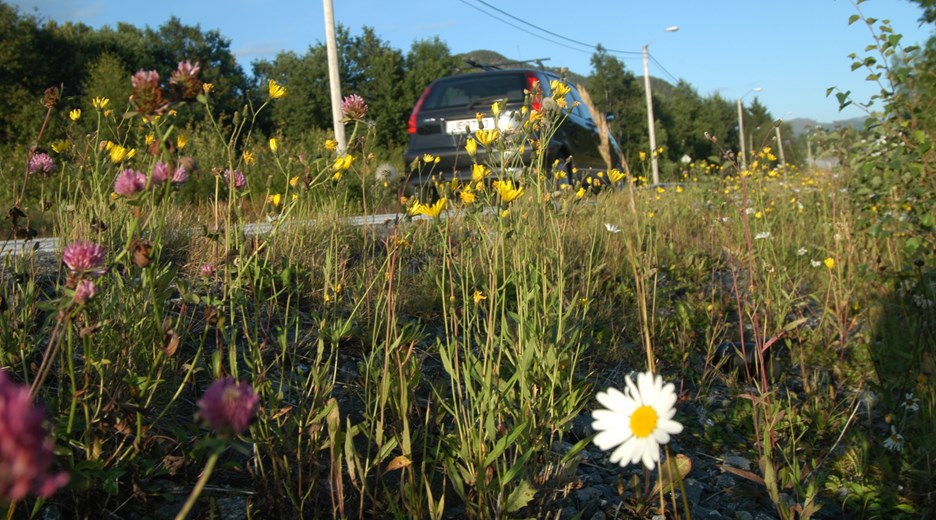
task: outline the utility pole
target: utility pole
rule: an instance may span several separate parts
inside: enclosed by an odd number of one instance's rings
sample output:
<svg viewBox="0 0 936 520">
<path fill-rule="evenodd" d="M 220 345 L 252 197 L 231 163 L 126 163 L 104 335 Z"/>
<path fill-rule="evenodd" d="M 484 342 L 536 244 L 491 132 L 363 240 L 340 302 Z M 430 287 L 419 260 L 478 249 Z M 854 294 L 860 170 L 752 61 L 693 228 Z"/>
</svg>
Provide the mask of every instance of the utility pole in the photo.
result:
<svg viewBox="0 0 936 520">
<path fill-rule="evenodd" d="M 332 0 L 323 0 L 327 51 L 331 104 L 334 130 L 339 155 L 344 153 L 347 147 L 344 124 L 342 120 L 341 105 L 342 100 L 334 18 Z"/>
<path fill-rule="evenodd" d="M 655 127 L 652 103 L 651 84 L 650 85 L 648 58 L 648 45 L 643 45 L 643 59 L 644 77 L 646 100 L 648 119 L 649 136 L 652 171 L 652 178 L 653 184 L 659 184 L 659 169 L 656 148 Z"/>
<path fill-rule="evenodd" d="M 780 162 L 780 169 L 784 176 L 784 178 L 786 173 L 785 168 L 785 161 L 784 154 L 783 145 L 781 137 L 781 133 L 779 124 L 775 126 L 775 130 Z"/>
<path fill-rule="evenodd" d="M 655 132 L 655 126 L 652 103 L 651 85 L 650 80 L 648 59 L 649 61 L 649 45 L 654 40 L 652 40 L 643 46 L 643 59 L 644 79 L 647 110 L 651 160 L 652 170 L 652 178 L 653 184 L 659 184 L 659 168 L 656 150 L 657 150 Z M 679 30 L 679 26 L 671 26 L 663 30 L 666 32 L 675 32 Z"/>
</svg>

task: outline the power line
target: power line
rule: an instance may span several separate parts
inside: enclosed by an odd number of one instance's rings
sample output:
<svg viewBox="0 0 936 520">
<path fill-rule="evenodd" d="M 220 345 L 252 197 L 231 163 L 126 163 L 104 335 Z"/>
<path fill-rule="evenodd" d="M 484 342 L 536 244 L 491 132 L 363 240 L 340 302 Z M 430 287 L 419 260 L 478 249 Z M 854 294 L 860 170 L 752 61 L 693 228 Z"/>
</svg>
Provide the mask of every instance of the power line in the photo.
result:
<svg viewBox="0 0 936 520">
<path fill-rule="evenodd" d="M 462 3 L 478 11 L 529 35 L 536 37 L 549 42 L 578 52 L 588 53 L 590 52 L 583 49 L 576 48 L 535 33 L 496 16 L 486 11 L 475 5 L 473 5 L 466 0 L 458 0 Z"/>
<path fill-rule="evenodd" d="M 542 32 L 572 43 L 583 46 L 595 51 L 599 50 L 599 45 L 578 41 L 548 30 L 509 13 L 483 0 L 476 1 L 510 18 Z M 470 4 L 465 0 L 459 0 L 459 1 L 476 9 L 487 15 L 495 18 L 525 32 L 562 46 L 568 48 L 582 52 L 587 52 L 580 49 L 576 49 L 532 33 L 495 16 L 490 13 Z M 605 51 L 618 54 L 629 55 L 640 55 L 642 52 L 634 51 L 626 51 L 614 49 L 604 48 Z"/>
<path fill-rule="evenodd" d="M 648 54 L 650 60 L 654 62 L 669 78 L 673 80 L 674 84 L 679 83 L 679 79 L 678 79 L 665 68 L 652 54 Z"/>
</svg>

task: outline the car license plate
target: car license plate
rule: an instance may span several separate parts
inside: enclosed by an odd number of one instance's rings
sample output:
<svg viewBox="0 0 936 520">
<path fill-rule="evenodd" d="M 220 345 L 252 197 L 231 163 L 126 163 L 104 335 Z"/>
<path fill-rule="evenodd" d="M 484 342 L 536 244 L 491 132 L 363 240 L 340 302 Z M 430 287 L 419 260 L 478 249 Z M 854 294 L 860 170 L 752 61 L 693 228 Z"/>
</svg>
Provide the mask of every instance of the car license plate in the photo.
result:
<svg viewBox="0 0 936 520">
<path fill-rule="evenodd" d="M 449 121 L 445 122 L 446 133 L 451 134 L 462 134 L 466 132 L 474 132 L 481 128 L 490 129 L 495 127 L 494 119 L 490 117 L 486 117 L 481 120 L 481 126 L 477 118 L 469 119 Z"/>
</svg>

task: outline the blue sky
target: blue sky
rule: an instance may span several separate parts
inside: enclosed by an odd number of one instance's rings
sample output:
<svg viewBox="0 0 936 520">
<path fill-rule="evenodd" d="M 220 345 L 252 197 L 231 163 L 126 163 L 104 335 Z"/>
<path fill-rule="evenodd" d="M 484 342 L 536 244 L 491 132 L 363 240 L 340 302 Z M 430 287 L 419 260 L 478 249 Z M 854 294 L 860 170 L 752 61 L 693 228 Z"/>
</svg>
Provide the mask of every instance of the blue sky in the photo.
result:
<svg viewBox="0 0 936 520">
<path fill-rule="evenodd" d="M 592 50 L 560 37 L 628 52 L 618 55 L 629 69 L 642 76 L 641 48 L 646 43 L 657 63 L 650 62 L 651 74 L 668 80 L 685 79 L 705 96 L 717 92 L 730 100 L 746 94 L 745 103 L 757 96 L 777 118 L 808 117 L 826 122 L 863 115 L 853 107 L 839 113 L 836 100 L 825 97 L 826 88 L 833 86 L 852 91 L 859 100 L 868 98 L 877 88 L 863 80 L 867 73 L 850 71 L 849 53 L 860 53 L 872 41 L 866 25 L 847 25 L 847 19 L 856 12 L 849 0 L 573 0 L 485 0 L 489 7 L 475 0 L 334 0 L 335 20 L 357 34 L 363 26 L 373 27 L 380 37 L 405 53 L 414 41 L 439 36 L 456 53 L 479 49 L 495 50 L 512 59 L 551 58 L 547 65 L 564 66 L 580 74 L 589 74 Z M 203 30 L 216 29 L 231 40 L 231 48 L 248 74 L 252 60 L 271 58 L 284 49 L 303 53 L 310 45 L 324 41 L 324 21 L 321 1 L 284 0 L 260 2 L 253 0 L 163 0 L 157 3 L 134 0 L 7 0 L 24 11 L 58 21 L 82 22 L 93 27 L 115 26 L 118 21 L 156 28 L 174 14 L 187 24 L 200 25 Z M 931 32 L 930 26 L 919 27 L 919 7 L 906 0 L 870 0 L 860 6 L 867 15 L 892 21 L 895 31 L 904 35 L 904 45 L 923 43 Z M 544 33 L 496 11 L 491 6 L 559 36 Z M 679 32 L 665 34 L 664 27 L 679 25 Z M 750 92 L 755 86 L 764 89 L 758 93 Z"/>
</svg>

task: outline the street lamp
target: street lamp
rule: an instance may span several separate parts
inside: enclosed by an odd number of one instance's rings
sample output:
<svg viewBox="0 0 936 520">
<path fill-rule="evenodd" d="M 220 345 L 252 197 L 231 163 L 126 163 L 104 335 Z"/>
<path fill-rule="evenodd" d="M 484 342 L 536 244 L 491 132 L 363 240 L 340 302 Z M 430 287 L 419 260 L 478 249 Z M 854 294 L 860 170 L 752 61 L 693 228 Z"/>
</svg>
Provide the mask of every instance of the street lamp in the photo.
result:
<svg viewBox="0 0 936 520">
<path fill-rule="evenodd" d="M 644 78 L 648 120 L 649 136 L 651 152 L 652 178 L 654 184 L 659 184 L 659 169 L 656 151 L 655 126 L 653 112 L 648 60 L 649 56 L 648 48 L 655 38 L 643 46 L 643 58 Z M 664 32 L 675 32 L 679 30 L 679 26 L 671 26 L 664 29 Z"/>
<path fill-rule="evenodd" d="M 737 99 L 738 118 L 739 126 L 740 150 L 741 160 L 740 158 L 741 171 L 745 170 L 747 166 L 746 161 L 746 151 L 744 135 L 743 120 L 743 112 L 742 101 L 744 97 L 752 92 L 759 92 L 763 90 L 761 87 L 754 87 Z"/>
</svg>

